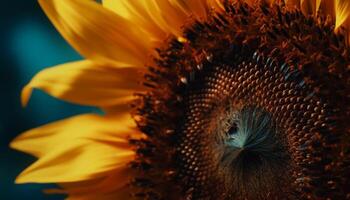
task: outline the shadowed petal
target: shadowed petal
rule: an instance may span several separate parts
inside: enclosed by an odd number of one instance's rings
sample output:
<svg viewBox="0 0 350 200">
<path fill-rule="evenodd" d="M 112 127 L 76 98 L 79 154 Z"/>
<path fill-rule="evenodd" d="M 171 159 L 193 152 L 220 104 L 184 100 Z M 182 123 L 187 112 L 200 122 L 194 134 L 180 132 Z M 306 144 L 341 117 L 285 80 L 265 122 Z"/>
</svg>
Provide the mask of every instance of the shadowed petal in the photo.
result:
<svg viewBox="0 0 350 200">
<path fill-rule="evenodd" d="M 320 6 L 321 0 L 301 0 L 300 2 L 300 6 L 303 13 L 307 16 L 308 15 L 312 15 L 310 14 L 316 15 L 318 10 Z"/>
</svg>

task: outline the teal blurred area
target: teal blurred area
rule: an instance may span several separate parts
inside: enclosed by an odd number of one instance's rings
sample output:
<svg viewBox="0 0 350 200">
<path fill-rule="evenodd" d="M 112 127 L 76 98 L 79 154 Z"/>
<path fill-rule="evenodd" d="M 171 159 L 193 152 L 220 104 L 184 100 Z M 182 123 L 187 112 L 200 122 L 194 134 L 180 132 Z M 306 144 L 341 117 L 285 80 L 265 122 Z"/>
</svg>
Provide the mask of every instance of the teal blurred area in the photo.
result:
<svg viewBox="0 0 350 200">
<path fill-rule="evenodd" d="M 12 150 L 8 147 L 10 141 L 22 132 L 31 128 L 39 126 L 46 123 L 81 113 L 90 112 L 96 112 L 94 108 L 78 106 L 55 99 L 39 91 L 35 91 L 31 100 L 26 108 L 22 108 L 20 104 L 20 93 L 23 86 L 30 81 L 31 77 L 39 71 L 47 67 L 67 62 L 82 59 L 79 55 L 67 44 L 50 23 L 35 0 L 18 0 L 14 1 L 1 1 L 0 24 L 0 46 L 1 50 L 0 59 L 0 133 L 0 200 L 13 200 L 32 199 L 36 200 L 47 199 L 53 200 L 58 199 L 64 199 L 64 196 L 54 195 L 46 195 L 42 193 L 43 189 L 55 187 L 54 185 L 28 184 L 14 184 L 15 177 L 25 168 L 36 159 L 23 153 Z"/>
</svg>

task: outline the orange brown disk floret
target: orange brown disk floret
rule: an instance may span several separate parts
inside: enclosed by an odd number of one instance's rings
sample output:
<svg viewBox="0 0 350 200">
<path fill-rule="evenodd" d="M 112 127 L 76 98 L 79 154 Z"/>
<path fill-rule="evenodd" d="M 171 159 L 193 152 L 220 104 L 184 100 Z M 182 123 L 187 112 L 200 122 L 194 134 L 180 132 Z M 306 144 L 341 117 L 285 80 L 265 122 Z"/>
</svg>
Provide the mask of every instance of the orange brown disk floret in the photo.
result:
<svg viewBox="0 0 350 200">
<path fill-rule="evenodd" d="M 244 200 L 269 199 L 350 199 L 350 147 L 349 123 L 350 111 L 349 82 L 350 50 L 347 44 L 348 37 L 340 30 L 334 34 L 334 17 L 324 14 L 328 8 L 324 3 L 317 9 L 291 7 L 284 3 L 269 4 L 265 2 L 250 4 L 239 1 L 223 1 L 224 12 L 212 12 L 206 21 L 191 20 L 184 30 L 184 38 L 170 38 L 167 44 L 157 50 L 158 54 L 154 59 L 155 64 L 148 67 L 148 72 L 144 77 L 144 85 L 148 87 L 148 92 L 138 94 L 139 98 L 133 105 L 133 114 L 138 126 L 149 138 L 131 141 L 137 153 L 137 159 L 129 165 L 138 174 L 131 186 L 136 188 L 135 196 L 147 199 L 240 199 Z M 304 14 L 313 11 L 319 13 L 312 15 Z"/>
</svg>

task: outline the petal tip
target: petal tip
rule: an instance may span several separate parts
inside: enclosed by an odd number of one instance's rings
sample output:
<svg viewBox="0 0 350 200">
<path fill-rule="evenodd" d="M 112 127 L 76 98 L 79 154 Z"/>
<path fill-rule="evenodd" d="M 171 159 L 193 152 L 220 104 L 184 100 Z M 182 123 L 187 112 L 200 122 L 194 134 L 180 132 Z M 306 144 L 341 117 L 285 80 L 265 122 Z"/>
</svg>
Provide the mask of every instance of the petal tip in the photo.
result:
<svg viewBox="0 0 350 200">
<path fill-rule="evenodd" d="M 18 138 L 22 136 L 20 135 L 18 136 L 9 143 L 9 147 L 12 149 L 16 150 L 20 150 L 20 146 L 18 142 L 19 141 Z"/>
<path fill-rule="evenodd" d="M 32 93 L 32 87 L 28 85 L 27 85 L 22 89 L 21 96 L 21 105 L 24 107 L 26 107 L 28 103 Z"/>
<path fill-rule="evenodd" d="M 31 181 L 27 179 L 25 174 L 23 173 L 26 171 L 24 171 L 21 173 L 16 177 L 14 182 L 17 184 L 21 184 L 30 183 Z"/>
<path fill-rule="evenodd" d="M 17 178 L 16 176 L 15 182 L 14 180 L 15 184 L 23 184 L 27 182 L 23 181 L 21 177 L 19 175 Z"/>
</svg>

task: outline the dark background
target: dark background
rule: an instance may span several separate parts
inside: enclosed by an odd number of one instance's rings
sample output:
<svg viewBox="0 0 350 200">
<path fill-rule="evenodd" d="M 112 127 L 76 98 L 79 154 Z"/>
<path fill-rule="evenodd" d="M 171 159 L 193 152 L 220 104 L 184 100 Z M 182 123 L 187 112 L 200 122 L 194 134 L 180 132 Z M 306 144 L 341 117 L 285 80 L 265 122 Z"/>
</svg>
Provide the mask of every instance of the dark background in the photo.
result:
<svg viewBox="0 0 350 200">
<path fill-rule="evenodd" d="M 9 148 L 9 142 L 20 133 L 31 128 L 59 119 L 92 110 L 93 108 L 84 107 L 66 103 L 62 101 L 55 99 L 39 91 L 35 91 L 27 107 L 23 109 L 20 103 L 20 93 L 21 89 L 37 72 L 46 67 L 52 66 L 70 61 L 81 59 L 79 55 L 69 46 L 53 27 L 42 11 L 36 0 L 19 0 L 13 1 L 7 0 L 1 2 L 0 13 L 0 46 L 1 50 L 0 59 L 0 167 L 0 200 L 32 199 L 36 200 L 47 199 L 53 200 L 58 199 L 63 199 L 63 196 L 53 195 L 46 195 L 42 193 L 43 189 L 52 187 L 54 185 L 28 184 L 14 184 L 15 177 L 26 167 L 36 159 L 32 157 Z"/>
</svg>

